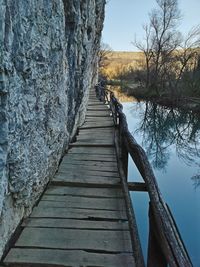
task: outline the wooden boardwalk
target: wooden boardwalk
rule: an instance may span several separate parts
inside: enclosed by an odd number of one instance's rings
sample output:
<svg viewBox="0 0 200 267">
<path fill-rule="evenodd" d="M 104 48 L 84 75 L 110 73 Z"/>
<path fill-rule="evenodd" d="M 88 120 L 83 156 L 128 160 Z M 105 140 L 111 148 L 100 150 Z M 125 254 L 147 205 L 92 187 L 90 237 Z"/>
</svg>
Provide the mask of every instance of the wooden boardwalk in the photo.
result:
<svg viewBox="0 0 200 267">
<path fill-rule="evenodd" d="M 22 231 L 5 258 L 3 264 L 7 266 L 42 266 L 105 267 L 118 267 L 135 266 L 124 197 L 121 186 L 114 144 L 114 126 L 112 117 L 108 107 L 97 100 L 94 93 L 91 93 L 88 106 L 86 118 L 84 125 L 80 127 L 76 142 L 71 144 L 70 149 L 61 162 L 58 172 L 45 191 L 42 197 L 30 216 L 21 225 Z"/>
</svg>

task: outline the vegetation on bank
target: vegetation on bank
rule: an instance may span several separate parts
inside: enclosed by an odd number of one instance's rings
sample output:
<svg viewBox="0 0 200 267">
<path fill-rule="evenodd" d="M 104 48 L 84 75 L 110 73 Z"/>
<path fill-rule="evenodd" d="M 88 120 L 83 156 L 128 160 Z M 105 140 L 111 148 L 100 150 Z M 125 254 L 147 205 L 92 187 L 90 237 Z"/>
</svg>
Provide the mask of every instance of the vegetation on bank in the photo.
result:
<svg viewBox="0 0 200 267">
<path fill-rule="evenodd" d="M 149 15 L 149 22 L 143 26 L 145 38 L 141 41 L 135 40 L 134 45 L 142 52 L 117 52 L 109 51 L 104 58 L 104 66 L 100 67 L 101 74 L 107 78 L 113 84 L 120 84 L 123 90 L 128 94 L 144 98 L 152 98 L 157 101 L 166 102 L 173 104 L 181 105 L 181 100 L 185 105 L 184 99 L 190 99 L 192 104 L 192 98 L 200 98 L 200 25 L 193 27 L 185 38 L 178 30 L 178 26 L 181 18 L 177 0 L 156 0 L 157 4 L 157 8 L 151 11 Z"/>
</svg>

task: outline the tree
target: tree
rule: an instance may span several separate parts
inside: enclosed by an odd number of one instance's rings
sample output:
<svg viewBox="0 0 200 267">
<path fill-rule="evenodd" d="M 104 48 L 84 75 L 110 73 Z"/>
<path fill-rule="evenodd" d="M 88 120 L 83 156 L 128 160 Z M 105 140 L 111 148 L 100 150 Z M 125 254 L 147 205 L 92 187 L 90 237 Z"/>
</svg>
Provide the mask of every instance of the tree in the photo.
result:
<svg viewBox="0 0 200 267">
<path fill-rule="evenodd" d="M 200 25 L 196 25 L 198 26 L 193 27 L 188 33 L 180 46 L 181 49 L 176 53 L 175 61 L 176 61 L 178 66 L 176 70 L 176 88 L 177 90 L 179 84 L 184 81 L 184 83 L 186 82 L 184 78 L 185 76 L 189 76 L 190 77 L 189 81 L 190 85 L 194 86 L 195 88 L 196 81 L 199 85 L 199 75 L 200 68 L 199 64 L 200 54 Z M 183 86 L 179 86 L 179 90 L 181 87 Z M 181 94 L 181 92 L 178 93 Z"/>
<path fill-rule="evenodd" d="M 100 46 L 100 49 L 98 55 L 98 64 L 100 69 L 105 67 L 108 63 L 108 59 L 110 55 L 111 57 L 112 53 L 112 48 L 107 44 L 102 42 Z"/>
<path fill-rule="evenodd" d="M 146 61 L 146 68 L 147 72 L 146 79 L 146 85 L 148 88 L 155 89 L 157 94 L 160 94 L 159 90 L 164 89 L 166 83 L 167 75 L 166 75 L 171 56 L 180 44 L 181 40 L 181 36 L 177 29 L 178 24 L 180 19 L 180 12 L 178 8 L 177 0 L 156 0 L 158 7 L 150 12 L 149 17 L 150 22 L 143 27 L 145 32 L 145 41 L 142 43 L 135 40 L 135 46 L 144 52 L 145 57 Z"/>
</svg>

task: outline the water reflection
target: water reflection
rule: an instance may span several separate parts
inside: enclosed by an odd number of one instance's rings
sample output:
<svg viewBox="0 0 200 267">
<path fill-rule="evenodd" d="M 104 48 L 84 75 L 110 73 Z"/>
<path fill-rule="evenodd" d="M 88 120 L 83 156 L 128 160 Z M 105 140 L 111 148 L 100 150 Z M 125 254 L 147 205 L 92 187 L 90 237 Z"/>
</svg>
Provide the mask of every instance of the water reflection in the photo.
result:
<svg viewBox="0 0 200 267">
<path fill-rule="evenodd" d="M 175 149 L 177 156 L 189 166 L 195 166 L 198 171 L 192 178 L 195 187 L 200 186 L 200 164 L 199 160 L 200 152 L 200 118 L 197 114 L 190 112 L 186 112 L 171 108 L 166 108 L 151 102 L 143 102 L 138 104 L 131 110 L 133 117 L 135 113 L 135 108 L 139 110 L 139 117 L 140 119 L 133 134 L 142 136 L 142 145 L 145 149 L 153 167 L 157 169 L 165 171 L 171 154 L 171 150 Z"/>
</svg>

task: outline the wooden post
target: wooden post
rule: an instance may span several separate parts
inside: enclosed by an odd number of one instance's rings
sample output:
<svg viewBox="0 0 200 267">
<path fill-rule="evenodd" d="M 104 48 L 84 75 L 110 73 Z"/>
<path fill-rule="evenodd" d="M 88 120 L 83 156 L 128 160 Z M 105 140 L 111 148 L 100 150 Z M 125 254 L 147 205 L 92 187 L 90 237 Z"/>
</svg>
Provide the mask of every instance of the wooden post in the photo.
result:
<svg viewBox="0 0 200 267">
<path fill-rule="evenodd" d="M 124 173 L 126 177 L 127 180 L 128 178 L 128 152 L 126 148 L 125 141 L 124 143 L 124 138 L 122 128 L 121 120 L 119 118 L 119 135 L 120 147 L 119 145 L 120 149 L 120 158 L 122 162 L 123 166 Z"/>
<path fill-rule="evenodd" d="M 134 266 L 139 267 L 145 267 L 144 259 L 141 246 L 139 235 L 137 227 L 136 217 L 135 216 L 130 195 L 126 178 L 122 165 L 122 164 L 119 154 L 120 156 L 120 146 L 119 148 L 120 141 L 119 136 L 119 132 L 116 128 L 115 133 L 115 145 L 117 158 L 122 185 L 123 190 L 125 198 L 126 206 L 126 210 L 129 223 L 129 227 L 130 229 L 132 246 L 133 250 L 133 254 L 135 259 L 136 265 Z"/>
<path fill-rule="evenodd" d="M 156 226 L 156 221 L 155 221 L 151 206 L 151 203 L 149 203 L 149 233 L 148 248 L 147 267 L 167 267 L 168 265 L 164 255 L 162 251 L 160 242 L 159 237 L 159 232 Z"/>
</svg>

